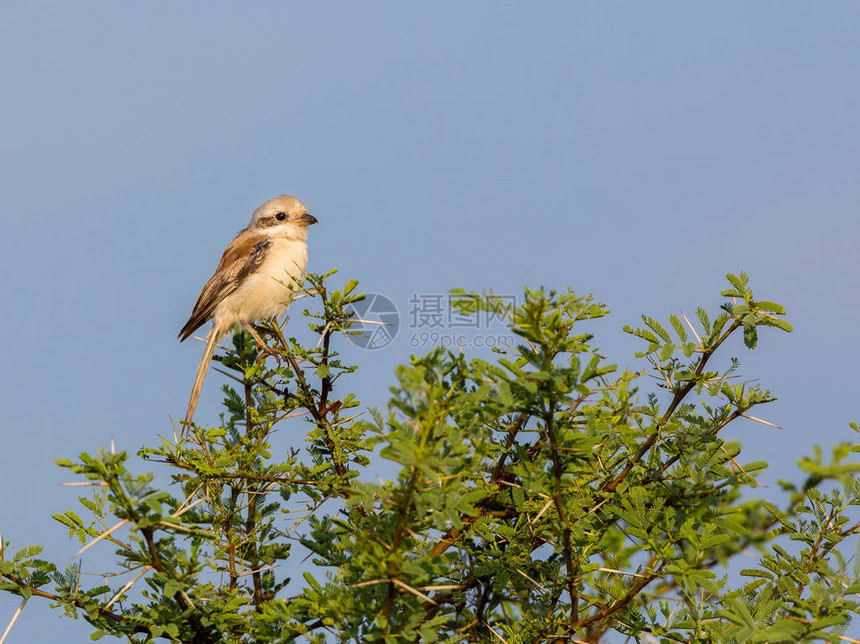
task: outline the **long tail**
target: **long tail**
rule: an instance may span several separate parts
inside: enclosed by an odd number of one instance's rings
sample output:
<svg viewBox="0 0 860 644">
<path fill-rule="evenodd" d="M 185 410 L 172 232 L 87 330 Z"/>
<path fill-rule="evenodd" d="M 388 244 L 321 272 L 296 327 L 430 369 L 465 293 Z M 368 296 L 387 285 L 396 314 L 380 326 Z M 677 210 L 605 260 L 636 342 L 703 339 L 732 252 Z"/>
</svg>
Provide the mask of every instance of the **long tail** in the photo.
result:
<svg viewBox="0 0 860 644">
<path fill-rule="evenodd" d="M 207 337 L 205 350 L 197 371 L 195 382 L 191 392 L 189 403 L 185 418 L 185 425 L 187 429 L 191 424 L 195 413 L 199 398 L 220 334 L 216 333 L 216 329 L 214 325 Z"/>
</svg>

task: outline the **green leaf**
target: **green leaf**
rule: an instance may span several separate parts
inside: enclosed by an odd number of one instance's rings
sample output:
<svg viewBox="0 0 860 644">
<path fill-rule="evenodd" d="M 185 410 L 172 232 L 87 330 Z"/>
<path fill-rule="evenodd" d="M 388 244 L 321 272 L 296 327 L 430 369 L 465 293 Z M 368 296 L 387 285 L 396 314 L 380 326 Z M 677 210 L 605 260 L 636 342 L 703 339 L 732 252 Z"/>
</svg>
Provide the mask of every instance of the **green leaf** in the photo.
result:
<svg viewBox="0 0 860 644">
<path fill-rule="evenodd" d="M 682 344 L 687 342 L 687 333 L 686 329 L 680 319 L 675 314 L 671 314 L 669 319 L 673 327 Z"/>
<path fill-rule="evenodd" d="M 358 286 L 359 282 L 357 279 L 349 279 L 345 285 L 343 291 L 344 295 L 348 295 Z"/>
<path fill-rule="evenodd" d="M 706 310 L 701 307 L 697 307 L 696 312 L 697 316 L 703 328 L 706 335 L 711 333 L 711 323 L 710 319 Z"/>
<path fill-rule="evenodd" d="M 745 326 L 743 334 L 744 344 L 750 349 L 755 349 L 757 345 L 758 336 L 756 326 Z"/>
<path fill-rule="evenodd" d="M 643 315 L 642 318 L 643 320 L 650 329 L 656 333 L 667 343 L 671 342 L 671 337 L 667 330 L 655 319 Z"/>
<path fill-rule="evenodd" d="M 163 592 L 166 597 L 171 597 L 175 596 L 177 592 L 184 590 L 185 587 L 184 584 L 176 580 L 169 579 L 164 583 Z"/>
<path fill-rule="evenodd" d="M 662 348 L 660 353 L 660 357 L 662 361 L 668 361 L 673 355 L 676 347 L 670 343 L 666 343 Z"/>
<path fill-rule="evenodd" d="M 793 326 L 785 320 L 763 316 L 757 319 L 757 324 L 764 326 L 774 327 L 789 333 L 793 332 Z"/>
<path fill-rule="evenodd" d="M 757 301 L 755 305 L 757 309 L 770 312 L 775 313 L 779 315 L 786 315 L 786 309 L 781 305 L 777 303 L 766 301 Z"/>
</svg>

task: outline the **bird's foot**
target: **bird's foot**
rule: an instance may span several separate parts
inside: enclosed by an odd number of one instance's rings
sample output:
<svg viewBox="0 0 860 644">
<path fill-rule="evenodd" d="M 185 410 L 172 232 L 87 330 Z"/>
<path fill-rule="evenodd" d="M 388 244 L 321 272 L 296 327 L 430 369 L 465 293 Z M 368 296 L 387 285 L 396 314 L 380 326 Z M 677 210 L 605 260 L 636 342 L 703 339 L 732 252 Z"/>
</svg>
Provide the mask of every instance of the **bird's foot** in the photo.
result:
<svg viewBox="0 0 860 644">
<path fill-rule="evenodd" d="M 244 326 L 252 336 L 256 342 L 261 355 L 258 357 L 258 361 L 263 360 L 268 355 L 276 357 L 280 357 L 280 353 L 268 346 L 268 345 L 260 334 L 255 326 L 247 322 Z"/>
</svg>

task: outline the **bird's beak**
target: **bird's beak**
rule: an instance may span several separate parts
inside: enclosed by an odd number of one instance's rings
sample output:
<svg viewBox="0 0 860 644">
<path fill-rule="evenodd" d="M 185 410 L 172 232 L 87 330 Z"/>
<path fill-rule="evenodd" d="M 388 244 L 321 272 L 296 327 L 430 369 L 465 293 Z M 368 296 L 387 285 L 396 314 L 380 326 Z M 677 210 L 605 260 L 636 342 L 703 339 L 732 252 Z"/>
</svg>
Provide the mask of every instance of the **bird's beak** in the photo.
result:
<svg viewBox="0 0 860 644">
<path fill-rule="evenodd" d="M 305 212 L 300 218 L 298 222 L 300 225 L 307 226 L 317 223 L 318 221 L 316 218 L 309 214 Z"/>
</svg>

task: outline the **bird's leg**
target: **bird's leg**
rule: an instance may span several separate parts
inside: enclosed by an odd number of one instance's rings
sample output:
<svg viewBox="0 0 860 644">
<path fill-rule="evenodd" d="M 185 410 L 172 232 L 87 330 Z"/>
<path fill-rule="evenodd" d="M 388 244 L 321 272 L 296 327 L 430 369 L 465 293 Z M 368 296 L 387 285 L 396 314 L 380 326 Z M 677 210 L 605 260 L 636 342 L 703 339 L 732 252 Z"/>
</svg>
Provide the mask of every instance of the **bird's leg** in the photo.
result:
<svg viewBox="0 0 860 644">
<path fill-rule="evenodd" d="M 265 353 L 275 356 L 279 355 L 276 351 L 270 348 L 252 323 L 246 322 L 243 325 L 253 337 L 259 346 L 260 350 Z"/>
<path fill-rule="evenodd" d="M 281 329 L 284 324 L 285 326 L 291 317 L 287 316 L 284 321 L 283 325 L 280 325 L 278 324 L 276 319 L 273 325 L 276 332 L 277 338 L 281 344 L 284 350 L 289 350 L 289 345 L 286 340 Z"/>
</svg>

